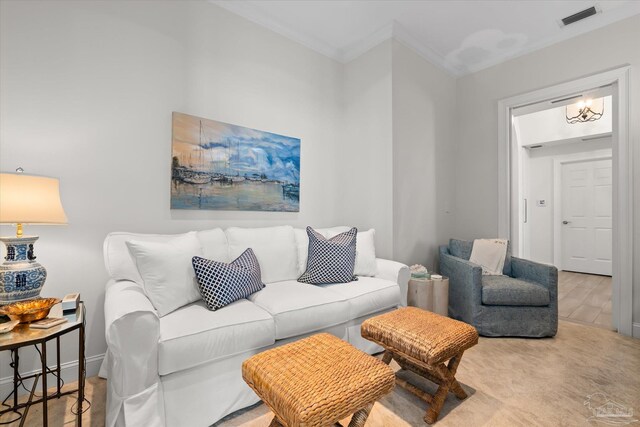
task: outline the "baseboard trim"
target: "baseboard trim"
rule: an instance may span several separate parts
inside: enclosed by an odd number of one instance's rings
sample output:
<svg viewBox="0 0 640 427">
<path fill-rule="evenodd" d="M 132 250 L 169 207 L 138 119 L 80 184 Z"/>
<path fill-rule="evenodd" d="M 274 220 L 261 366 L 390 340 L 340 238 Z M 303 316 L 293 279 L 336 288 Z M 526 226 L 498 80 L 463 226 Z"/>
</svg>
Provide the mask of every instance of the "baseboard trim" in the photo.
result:
<svg viewBox="0 0 640 427">
<path fill-rule="evenodd" d="M 636 323 L 638 322 L 634 323 L 633 322 L 632 332 L 632 336 L 635 338 L 639 338 L 640 340 L 640 323 Z"/>
<path fill-rule="evenodd" d="M 67 362 L 61 363 L 61 377 L 66 384 L 78 381 L 78 360 L 74 360 Z M 105 355 L 104 353 L 97 355 L 86 357 L 86 378 L 98 375 L 99 370 Z M 13 376 L 0 378 L 0 396 L 5 397 L 13 390 Z M 56 384 L 54 375 L 49 374 L 47 377 L 47 382 L 50 388 Z M 31 370 L 33 371 L 21 372 L 23 376 L 39 373 L 41 370 Z M 24 386 L 28 389 L 32 386 L 33 380 L 24 381 Z M 29 393 L 23 388 L 19 388 L 18 395 L 24 395 Z M 40 382 L 37 388 L 40 389 Z M 41 392 L 38 389 L 38 394 Z"/>
</svg>

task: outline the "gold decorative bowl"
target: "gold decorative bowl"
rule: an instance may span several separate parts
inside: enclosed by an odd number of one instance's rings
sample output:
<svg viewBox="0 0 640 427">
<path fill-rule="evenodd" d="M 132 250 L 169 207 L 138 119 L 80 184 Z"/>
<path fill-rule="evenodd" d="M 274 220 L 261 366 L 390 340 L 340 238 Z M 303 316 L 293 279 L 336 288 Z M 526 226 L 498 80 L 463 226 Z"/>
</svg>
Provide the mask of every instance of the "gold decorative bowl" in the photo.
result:
<svg viewBox="0 0 640 427">
<path fill-rule="evenodd" d="M 15 302 L 4 306 L 0 306 L 0 314 L 9 316 L 11 320 L 17 320 L 21 323 L 27 323 L 39 320 L 45 318 L 49 313 L 51 308 L 56 304 L 60 303 L 62 301 L 57 298 L 37 298 L 37 299 Z"/>
</svg>

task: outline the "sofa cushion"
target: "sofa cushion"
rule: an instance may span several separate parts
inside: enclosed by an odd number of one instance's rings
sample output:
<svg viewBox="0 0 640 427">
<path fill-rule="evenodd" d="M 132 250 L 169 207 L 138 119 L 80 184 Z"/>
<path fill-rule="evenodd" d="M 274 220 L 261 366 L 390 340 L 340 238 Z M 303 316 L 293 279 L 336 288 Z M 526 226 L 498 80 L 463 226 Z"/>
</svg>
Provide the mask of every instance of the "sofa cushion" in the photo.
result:
<svg viewBox="0 0 640 427">
<path fill-rule="evenodd" d="M 298 278 L 298 282 L 313 284 L 345 283 L 358 280 L 354 273 L 356 253 L 356 240 L 357 230 L 355 227 L 345 232 L 328 239 L 317 232 L 310 227 L 307 227 L 307 232 L 309 239 L 309 251 L 306 271 Z"/>
<path fill-rule="evenodd" d="M 298 275 L 298 251 L 294 232 L 292 226 L 277 226 L 279 227 L 255 228 L 240 228 L 232 227 L 225 231 L 228 240 L 230 259 L 234 259 L 241 255 L 246 249 L 251 248 L 258 259 L 261 269 L 263 283 L 269 283 L 296 279 Z"/>
<path fill-rule="evenodd" d="M 203 255 L 205 258 L 216 261 L 227 263 L 231 261 L 229 254 L 229 248 L 226 234 L 221 228 L 199 231 L 196 234 L 201 244 Z"/>
<path fill-rule="evenodd" d="M 548 289 L 541 285 L 535 283 L 506 276 L 482 276 L 482 303 L 486 305 L 533 306 L 547 306 L 550 302 L 550 297 Z"/>
<path fill-rule="evenodd" d="M 148 242 L 133 240 L 125 242 L 136 261 L 137 268 L 142 279 L 145 293 L 161 317 L 185 305 L 196 301 L 201 298 L 196 278 L 191 262 L 192 257 L 202 255 L 200 243 L 194 231 L 184 235 L 176 237 L 165 242 Z"/>
<path fill-rule="evenodd" d="M 306 229 L 295 228 L 294 231 L 298 253 L 298 276 L 302 275 L 305 271 L 307 267 L 309 244 L 309 238 Z M 342 232 L 350 230 L 350 227 L 317 228 L 317 227 L 311 227 L 317 232 L 326 238 L 334 236 Z"/>
<path fill-rule="evenodd" d="M 275 330 L 273 318 L 265 311 L 246 299 L 242 299 L 216 311 L 209 311 L 203 300 L 183 307 L 160 319 L 159 362 L 159 374 L 164 375 L 193 367 L 202 364 L 274 344 L 275 340 Z"/>
<path fill-rule="evenodd" d="M 129 280 L 142 285 L 143 281 L 138 271 L 135 260 L 129 251 L 126 242 L 133 240 L 141 242 L 152 242 L 165 243 L 180 236 L 184 236 L 189 233 L 177 234 L 151 234 L 120 232 L 113 232 L 108 234 L 104 241 L 103 248 L 104 260 L 106 269 L 110 277 L 115 280 Z"/>
<path fill-rule="evenodd" d="M 126 245 L 127 241 L 134 240 L 144 242 L 156 242 L 165 243 L 170 240 L 189 233 L 179 234 L 153 234 L 118 232 L 114 232 L 107 235 L 104 242 L 104 258 L 105 266 L 110 277 L 115 280 L 130 280 L 142 285 L 142 279 L 137 269 L 136 264 Z M 200 241 L 204 257 L 218 261 L 225 262 L 229 262 L 228 247 L 226 235 L 221 228 L 195 232 Z"/>
<path fill-rule="evenodd" d="M 356 260 L 354 270 L 354 274 L 358 276 L 369 276 L 374 277 L 377 273 L 377 265 L 375 249 L 375 229 L 370 229 L 366 231 L 358 231 L 356 242 Z M 340 226 L 322 230 L 321 234 L 328 238 L 332 238 L 339 234 L 349 230 L 349 227 Z"/>
<path fill-rule="evenodd" d="M 194 256 L 192 262 L 199 285 L 200 294 L 210 310 L 217 310 L 233 302 L 244 298 L 264 288 L 261 278 L 260 267 L 251 247 L 230 263 L 225 263 Z"/>
<path fill-rule="evenodd" d="M 283 339 L 312 332 L 343 323 L 349 320 L 349 303 L 341 295 L 318 286 L 300 283 L 294 280 L 267 284 L 265 288 L 251 295 L 250 300 L 273 316 L 275 323 L 276 339 Z"/>
<path fill-rule="evenodd" d="M 354 275 L 361 276 L 369 276 L 374 277 L 377 273 L 377 262 L 375 250 L 375 230 L 371 229 L 366 231 L 358 231 L 356 241 L 356 259 L 354 271 Z M 298 249 L 298 270 L 300 275 L 306 270 L 307 264 L 309 244 L 309 239 L 306 230 L 296 228 L 294 231 Z M 339 234 L 350 230 L 351 227 L 341 226 L 321 229 L 317 228 L 313 229 L 327 238 L 331 238 Z"/>
<path fill-rule="evenodd" d="M 349 308 L 349 316 L 350 320 L 381 311 L 399 306 L 401 303 L 400 288 L 398 284 L 392 281 L 378 278 L 368 277 L 360 277 L 357 282 L 323 285 L 322 287 L 338 294 L 348 300 Z"/>
</svg>

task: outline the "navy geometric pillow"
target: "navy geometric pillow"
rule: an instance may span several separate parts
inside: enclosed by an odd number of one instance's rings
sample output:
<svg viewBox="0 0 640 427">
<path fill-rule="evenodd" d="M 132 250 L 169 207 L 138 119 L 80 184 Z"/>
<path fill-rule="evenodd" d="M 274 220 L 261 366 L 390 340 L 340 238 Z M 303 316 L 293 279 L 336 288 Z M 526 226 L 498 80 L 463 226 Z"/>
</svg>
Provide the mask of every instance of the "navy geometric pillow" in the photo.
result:
<svg viewBox="0 0 640 427">
<path fill-rule="evenodd" d="M 298 278 L 299 282 L 318 285 L 320 284 L 345 283 L 358 280 L 354 273 L 356 254 L 356 245 L 357 229 L 355 227 L 348 231 L 337 235 L 330 239 L 327 239 L 310 227 L 306 228 L 309 239 L 308 259 L 306 271 Z"/>
<path fill-rule="evenodd" d="M 248 248 L 236 259 L 229 264 L 194 256 L 192 262 L 199 285 L 201 295 L 210 310 L 216 310 L 236 301 L 247 297 L 265 287 L 261 280 L 261 270 L 257 259 L 252 249 Z"/>
</svg>

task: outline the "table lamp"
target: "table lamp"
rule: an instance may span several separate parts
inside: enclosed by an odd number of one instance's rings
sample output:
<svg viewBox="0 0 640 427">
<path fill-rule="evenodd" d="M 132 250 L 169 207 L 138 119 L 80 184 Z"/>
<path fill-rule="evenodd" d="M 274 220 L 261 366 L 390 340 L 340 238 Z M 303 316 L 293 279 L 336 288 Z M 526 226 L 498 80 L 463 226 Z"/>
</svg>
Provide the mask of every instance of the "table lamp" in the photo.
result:
<svg viewBox="0 0 640 427">
<path fill-rule="evenodd" d="M 6 252 L 3 263 L 0 267 L 0 305 L 38 297 L 47 275 L 46 270 L 41 264 L 35 261 L 34 245 L 39 236 L 23 236 L 23 224 L 67 224 L 67 219 L 60 199 L 58 179 L 46 177 L 23 174 L 22 169 L 18 168 L 17 173 L 0 173 L 0 223 L 16 224 L 16 237 L 0 237 L 6 248 Z"/>
</svg>

